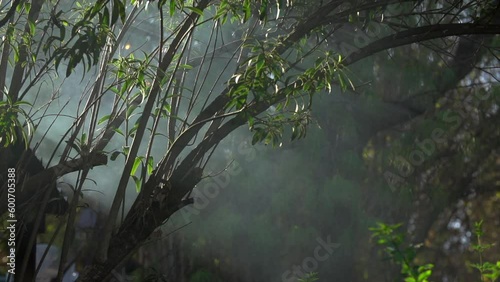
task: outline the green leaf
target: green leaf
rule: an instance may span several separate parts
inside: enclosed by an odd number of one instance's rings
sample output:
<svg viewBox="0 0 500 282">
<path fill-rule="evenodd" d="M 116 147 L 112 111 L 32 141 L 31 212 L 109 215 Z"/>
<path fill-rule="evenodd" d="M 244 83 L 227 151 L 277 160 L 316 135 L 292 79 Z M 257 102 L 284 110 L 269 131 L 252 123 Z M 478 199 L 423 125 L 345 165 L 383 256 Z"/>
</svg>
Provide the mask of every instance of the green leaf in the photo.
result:
<svg viewBox="0 0 500 282">
<path fill-rule="evenodd" d="M 262 128 L 255 128 L 255 132 L 252 139 L 252 145 L 256 145 L 255 144 L 262 141 L 266 137 L 266 133 L 264 129 Z"/>
<path fill-rule="evenodd" d="M 474 223 L 474 231 L 475 235 L 479 237 L 483 236 L 484 233 L 483 232 L 482 225 L 483 227 L 483 220 L 479 221 Z"/>
<path fill-rule="evenodd" d="M 28 21 L 30 31 L 30 35 L 33 36 L 35 34 L 36 28 L 35 23 L 31 22 L 33 21 Z"/>
<path fill-rule="evenodd" d="M 251 16 L 251 10 L 252 12 L 251 5 L 251 1 L 249 0 L 244 0 L 243 5 L 244 17 L 243 22 L 249 21 L 248 20 Z"/>
<path fill-rule="evenodd" d="M 419 282 L 425 282 L 429 281 L 426 279 L 431 276 L 432 272 L 432 270 L 428 270 L 426 271 L 425 271 L 419 274 L 417 280 Z"/>
<path fill-rule="evenodd" d="M 180 67 L 179 68 L 187 70 L 190 70 L 194 68 L 190 65 L 186 64 L 182 64 L 178 66 Z"/>
<path fill-rule="evenodd" d="M 134 110 L 138 107 L 134 105 L 129 107 L 128 106 L 126 113 L 126 117 L 129 118 L 131 117 L 134 111 Z"/>
<path fill-rule="evenodd" d="M 123 136 L 124 136 L 124 133 L 122 132 L 123 131 L 118 128 L 115 128 L 114 131 L 119 134 Z"/>
<path fill-rule="evenodd" d="M 24 5 L 24 7 L 27 13 L 30 13 L 31 7 L 31 3 L 25 2 Z"/>
<path fill-rule="evenodd" d="M 130 176 L 132 177 L 136 186 L 136 191 L 138 194 L 141 190 L 142 182 L 140 178 L 134 175 Z"/>
<path fill-rule="evenodd" d="M 153 157 L 151 156 L 148 157 L 147 167 L 147 171 L 148 175 L 151 175 L 153 171 L 154 165 Z"/>
<path fill-rule="evenodd" d="M 169 11 L 170 16 L 173 16 L 175 12 L 175 0 L 170 0 Z"/>
<path fill-rule="evenodd" d="M 260 76 L 260 74 L 265 64 L 265 62 L 264 58 L 258 58 L 261 60 L 257 61 L 256 66 L 256 75 L 259 76 Z"/>
<path fill-rule="evenodd" d="M 60 36 L 59 40 L 62 41 L 63 41 L 65 37 L 65 33 L 66 29 L 64 25 L 61 25 L 60 28 Z"/>
<path fill-rule="evenodd" d="M 128 133 L 127 133 L 129 137 L 133 137 L 135 136 L 135 132 L 137 131 L 139 123 L 137 121 L 131 129 L 130 129 Z"/>
<path fill-rule="evenodd" d="M 112 25 L 116 22 L 118 18 L 120 13 L 118 3 L 117 5 L 118 0 L 114 0 L 112 10 L 110 25 Z"/>
<path fill-rule="evenodd" d="M 345 91 L 347 88 L 346 82 L 345 82 L 343 74 L 340 71 L 337 76 L 342 90 Z"/>
<path fill-rule="evenodd" d="M 103 11 L 102 20 L 102 21 L 106 26 L 110 26 L 111 24 L 110 20 L 109 11 L 107 7 L 105 7 Z"/>
<path fill-rule="evenodd" d="M 138 156 L 137 158 L 136 156 L 134 163 L 132 167 L 131 174 L 131 176 L 135 175 L 138 168 L 142 161 L 143 157 Z"/>
<path fill-rule="evenodd" d="M 110 116 L 111 115 L 105 115 L 105 116 L 100 119 L 99 118 L 98 125 L 99 125 L 108 120 L 109 120 Z"/>
<path fill-rule="evenodd" d="M 87 142 L 87 134 L 85 133 L 83 133 L 80 139 L 80 143 L 82 144 L 86 144 Z"/>
<path fill-rule="evenodd" d="M 19 62 L 19 53 L 18 49 L 11 45 L 13 47 L 14 53 L 14 60 L 15 62 Z"/>
<path fill-rule="evenodd" d="M 262 2 L 259 9 L 259 20 L 264 21 L 266 19 L 267 15 L 268 0 L 262 0 Z"/>
<path fill-rule="evenodd" d="M 129 154 L 130 148 L 129 146 L 122 146 L 122 149 L 125 156 L 127 156 Z"/>
<path fill-rule="evenodd" d="M 197 14 L 201 16 L 203 16 L 203 11 L 200 9 L 195 7 L 189 6 L 184 7 L 186 8 Z"/>
<path fill-rule="evenodd" d="M 171 112 L 171 108 L 170 104 L 166 103 L 163 105 L 163 109 L 168 113 L 166 114 L 170 114 Z"/>
<path fill-rule="evenodd" d="M 118 4 L 119 13 L 120 17 L 120 20 L 123 22 L 121 23 L 125 23 L 126 17 L 125 5 L 119 0 L 117 0 Z"/>
</svg>

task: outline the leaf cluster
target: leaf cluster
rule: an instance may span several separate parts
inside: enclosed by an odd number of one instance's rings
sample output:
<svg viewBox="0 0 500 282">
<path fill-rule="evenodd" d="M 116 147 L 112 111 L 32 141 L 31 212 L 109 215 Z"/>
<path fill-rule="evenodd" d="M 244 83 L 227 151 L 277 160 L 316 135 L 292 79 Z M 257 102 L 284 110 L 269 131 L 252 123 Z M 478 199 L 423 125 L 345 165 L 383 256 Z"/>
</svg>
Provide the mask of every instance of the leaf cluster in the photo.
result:
<svg viewBox="0 0 500 282">
<path fill-rule="evenodd" d="M 25 146 L 27 146 L 29 139 L 32 134 L 33 130 L 33 126 L 31 121 L 27 113 L 21 106 L 31 106 L 28 102 L 24 101 L 19 101 L 13 102 L 11 98 L 8 95 L 4 101 L 0 101 L 0 145 L 6 147 L 17 142 L 20 138 L 24 142 Z M 25 132 L 23 122 L 19 121 L 19 116 L 21 116 L 25 119 L 26 123 L 27 130 Z"/>
<path fill-rule="evenodd" d="M 479 270 L 480 274 L 481 281 L 496 282 L 500 277 L 500 260 L 495 263 L 487 262 L 483 262 L 483 253 L 487 250 L 494 246 L 494 244 L 486 244 L 481 241 L 481 237 L 484 235 L 483 226 L 483 220 L 474 223 L 474 233 L 477 239 L 477 244 L 472 244 L 471 249 L 478 254 L 480 262 L 478 263 L 472 263 L 469 265 L 473 268 Z"/>
<path fill-rule="evenodd" d="M 384 247 L 384 251 L 390 260 L 396 264 L 401 266 L 401 273 L 404 277 L 404 282 L 427 282 L 432 273 L 433 264 L 428 264 L 420 266 L 415 264 L 414 260 L 416 256 L 416 246 L 411 246 L 404 248 L 403 245 L 405 238 L 404 234 L 398 230 L 403 224 L 398 224 L 390 225 L 378 222 L 376 227 L 373 227 L 369 229 L 372 233 L 372 238 L 376 239 L 377 244 Z"/>
</svg>

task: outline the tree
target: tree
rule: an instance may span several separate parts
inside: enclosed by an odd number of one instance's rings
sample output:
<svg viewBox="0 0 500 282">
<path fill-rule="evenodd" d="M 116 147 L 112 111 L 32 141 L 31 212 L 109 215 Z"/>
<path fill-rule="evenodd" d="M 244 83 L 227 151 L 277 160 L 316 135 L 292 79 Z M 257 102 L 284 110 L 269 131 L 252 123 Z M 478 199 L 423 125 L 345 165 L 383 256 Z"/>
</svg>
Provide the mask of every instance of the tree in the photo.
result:
<svg viewBox="0 0 500 282">
<path fill-rule="evenodd" d="M 493 36 L 500 32 L 497 1 L 355 1 L 243 1 L 221 0 L 133 2 L 100 0 L 90 3 L 55 3 L 35 0 L 30 3 L 13 2 L 0 21 L 5 34 L 0 65 L 0 84 L 2 104 L 2 155 L 25 143 L 25 152 L 31 146 L 37 155 L 31 134 L 23 132 L 36 121 L 35 134 L 52 113 L 60 119 L 67 114 L 54 109 L 63 74 L 72 83 L 78 76 L 91 81 L 77 97 L 79 102 L 68 116 L 71 120 L 48 162 L 50 166 L 30 177 L 20 174 L 17 183 L 16 198 L 20 221 L 35 222 L 33 230 L 37 229 L 57 179 L 76 171 L 75 195 L 79 195 L 92 174 L 92 169 L 107 163 L 121 169 L 114 196 L 94 259 L 78 281 L 101 281 L 159 226 L 177 211 L 192 202 L 191 191 L 203 176 L 203 169 L 219 143 L 241 125 L 247 124 L 254 134 L 252 143 L 263 142 L 278 146 L 284 136 L 295 140 L 305 136 L 310 119 L 313 96 L 320 93 L 347 91 L 358 87 L 348 68 L 379 52 L 413 44 L 430 44 L 434 52 L 453 52 L 450 68 L 443 73 L 436 97 L 431 97 L 431 103 L 437 101 L 439 95 L 464 77 L 480 58 L 481 50 L 498 51 L 489 47 Z M 148 18 L 157 26 L 159 35 L 153 46 L 138 47 L 131 53 L 127 36 L 137 22 Z M 69 204 L 59 275 L 61 279 L 73 233 L 78 197 L 74 197 Z M 413 97 L 408 95 L 408 100 L 399 103 L 413 114 L 390 121 L 394 124 L 402 123 L 426 110 L 413 103 Z M 136 185 L 137 194 L 125 215 L 125 196 L 130 179 Z M 5 182 L 2 187 L 0 213 L 6 213 L 8 195 Z M 26 110 L 25 101 L 41 106 L 41 112 Z M 27 213 L 34 205 L 42 207 L 37 217 Z M 45 97 L 45 106 L 40 100 L 47 89 L 52 94 Z M 122 155 L 125 159 L 123 166 L 119 165 L 117 157 Z"/>
</svg>

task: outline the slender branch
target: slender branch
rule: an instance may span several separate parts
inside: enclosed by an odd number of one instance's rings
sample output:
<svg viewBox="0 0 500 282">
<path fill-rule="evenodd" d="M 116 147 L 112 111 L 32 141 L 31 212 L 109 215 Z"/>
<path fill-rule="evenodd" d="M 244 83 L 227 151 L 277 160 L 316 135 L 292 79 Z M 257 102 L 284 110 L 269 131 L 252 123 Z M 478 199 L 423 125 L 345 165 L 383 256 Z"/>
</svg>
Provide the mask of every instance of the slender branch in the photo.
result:
<svg viewBox="0 0 500 282">
<path fill-rule="evenodd" d="M 500 34 L 500 25 L 476 24 L 437 24 L 426 26 L 408 29 L 375 41 L 347 56 L 343 62 L 344 65 L 349 65 L 354 63 L 369 56 L 384 50 L 410 44 L 444 37 L 477 34 Z"/>
<path fill-rule="evenodd" d="M 21 1 L 19 0 L 14 0 L 14 1 L 11 7 L 6 14 L 5 17 L 0 20 L 0 27 L 3 27 L 13 16 L 16 10 L 18 5 L 19 5 Z"/>
<path fill-rule="evenodd" d="M 175 55 L 182 43 L 194 30 L 193 28 L 200 15 L 193 11 L 187 18 L 169 47 L 159 64 L 157 72 L 146 103 L 139 121 L 139 124 L 122 173 L 109 214 L 104 230 L 104 237 L 101 243 L 96 259 L 101 262 L 106 260 L 110 241 L 118 214 L 120 205 L 121 205 L 130 175 L 131 170 L 139 149 L 146 127 L 148 121 L 154 105 L 156 98 L 160 91 L 160 83 L 165 75 L 166 71 L 168 67 L 174 59 Z M 196 9 L 204 10 L 211 0 L 201 0 Z"/>
<path fill-rule="evenodd" d="M 391 48 L 422 41 L 446 36 L 475 33 L 480 33 L 491 34 L 500 33 L 500 25 L 489 25 L 485 26 L 466 24 L 448 24 L 446 25 L 436 25 L 413 29 L 401 32 L 383 39 L 376 41 L 359 51 L 352 54 L 343 61 L 344 65 L 350 65 L 376 52 Z M 224 125 L 216 131 L 212 137 L 204 140 L 193 150 L 187 155 L 178 167 L 179 173 L 184 173 L 190 167 L 197 162 L 203 153 L 219 142 L 233 130 L 242 125 L 246 122 L 242 114 Z M 266 101 L 256 103 L 249 107 L 249 111 L 252 116 L 258 115 L 271 105 L 284 99 L 286 94 L 283 91 L 280 95 L 276 95 L 272 102 Z M 302 83 L 298 80 L 293 88 L 298 89 L 302 88 Z M 176 173 L 172 178 L 180 177 Z M 181 194 L 188 191 L 180 191 Z"/>
<path fill-rule="evenodd" d="M 28 47 L 25 45 L 21 45 L 19 48 L 19 60 L 15 66 L 12 76 L 11 84 L 9 90 L 9 94 L 11 98 L 14 102 L 18 100 L 20 91 L 22 87 L 22 83 L 25 73 L 25 67 L 23 62 L 25 62 L 28 56 Z M 40 12 L 43 4 L 44 0 L 33 0 L 32 5 L 28 17 L 28 21 L 25 25 L 24 29 L 27 34 L 30 30 L 29 22 L 35 23 L 38 18 Z"/>
</svg>

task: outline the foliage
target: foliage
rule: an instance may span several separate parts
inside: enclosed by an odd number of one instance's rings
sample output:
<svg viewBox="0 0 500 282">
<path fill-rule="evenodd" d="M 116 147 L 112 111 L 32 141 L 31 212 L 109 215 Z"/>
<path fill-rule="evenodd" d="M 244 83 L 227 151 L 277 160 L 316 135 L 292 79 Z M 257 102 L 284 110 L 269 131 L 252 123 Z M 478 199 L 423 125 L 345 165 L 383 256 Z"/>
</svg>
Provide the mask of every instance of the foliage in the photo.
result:
<svg viewBox="0 0 500 282">
<path fill-rule="evenodd" d="M 402 224 L 390 225 L 382 223 L 377 223 L 377 227 L 370 228 L 378 245 L 384 246 L 384 250 L 390 260 L 402 266 L 402 274 L 407 276 L 404 281 L 428 281 L 427 279 L 432 273 L 433 264 L 427 264 L 423 266 L 412 265 L 415 258 L 416 248 L 411 246 L 402 250 L 401 247 L 404 241 L 404 234 L 396 232 Z M 471 245 L 471 249 L 479 255 L 479 263 L 468 263 L 471 267 L 479 271 L 481 281 L 488 281 L 495 282 L 500 276 L 500 261 L 496 263 L 486 262 L 483 261 L 483 252 L 491 248 L 494 244 L 486 244 L 481 241 L 481 237 L 484 235 L 483 228 L 483 220 L 474 223 L 474 234 L 476 235 L 477 243 Z"/>
<path fill-rule="evenodd" d="M 404 277 L 404 282 L 427 282 L 432 273 L 433 264 L 417 265 L 414 262 L 416 254 L 416 247 L 414 246 L 403 247 L 405 236 L 398 229 L 402 226 L 401 224 L 389 225 L 382 223 L 377 223 L 377 226 L 369 229 L 372 233 L 372 237 L 376 240 L 376 244 L 384 247 L 384 251 L 387 256 L 387 258 L 396 264 L 401 266 L 401 273 Z"/>
<path fill-rule="evenodd" d="M 481 237 L 484 235 L 483 228 L 483 220 L 474 223 L 474 234 L 476 235 L 477 243 L 471 245 L 471 249 L 478 254 L 479 258 L 479 263 L 471 263 L 470 266 L 475 269 L 479 270 L 481 281 L 495 282 L 500 276 L 500 261 L 495 262 L 497 263 L 485 262 L 483 260 L 483 252 L 493 247 L 493 244 L 486 244 L 481 241 Z"/>
<path fill-rule="evenodd" d="M 300 282 L 312 282 L 317 281 L 319 280 L 318 275 L 319 274 L 314 272 L 312 273 L 307 273 L 305 277 L 298 280 Z"/>
<path fill-rule="evenodd" d="M 458 89 L 453 95 L 444 95 L 463 80 L 478 85 L 492 82 L 478 71 L 495 75 L 486 63 L 498 57 L 495 42 L 487 38 L 497 32 L 496 8 L 481 1 L 356 1 L 352 3 L 340 1 L 203 0 L 193 1 L 166 0 L 150 1 L 97 0 L 74 2 L 56 1 L 3 5 L 0 29 L 5 33 L 0 64 L 0 89 L 1 93 L 0 134 L 2 146 L 21 141 L 30 146 L 31 120 L 38 120 L 35 143 L 46 143 L 46 137 L 57 136 L 47 156 L 50 177 L 38 181 L 20 179 L 19 184 L 26 188 L 18 198 L 22 207 L 38 187 L 76 171 L 75 192 L 97 179 L 110 185 L 111 206 L 106 208 L 107 218 L 93 262 L 80 279 L 87 282 L 94 274 L 102 281 L 116 265 L 177 211 L 191 202 L 192 189 L 208 174 L 203 171 L 217 146 L 240 126 L 247 124 L 253 134 L 250 144 L 262 143 L 286 148 L 288 139 L 297 141 L 311 134 L 311 125 L 321 125 L 329 144 L 314 154 L 332 160 L 307 175 L 312 179 L 327 179 L 318 184 L 294 176 L 296 191 L 263 196 L 284 211 L 288 204 L 294 208 L 294 218 L 256 216 L 252 240 L 266 246 L 274 246 L 278 227 L 291 230 L 289 240 L 305 242 L 311 234 L 329 233 L 338 221 L 355 229 L 348 216 L 361 213 L 359 205 L 351 207 L 345 203 L 350 199 L 362 199 L 370 176 L 386 172 L 389 165 L 399 169 L 403 166 L 399 156 L 413 153 L 410 144 L 430 132 L 435 125 L 426 118 L 421 124 L 410 124 L 415 116 L 435 116 L 455 110 L 453 104 L 468 94 Z M 404 177 L 416 187 L 432 187 L 432 206 L 445 208 L 458 200 L 448 195 L 467 195 L 469 191 L 453 183 L 468 183 L 468 178 L 486 170 L 480 169 L 483 159 L 495 164 L 490 142 L 498 137 L 495 106 L 481 102 L 474 104 L 461 128 L 448 125 L 450 136 L 438 148 L 442 150 Z M 401 265 L 403 274 L 416 281 L 425 281 L 431 268 L 411 265 L 412 251 L 398 249 L 403 239 L 384 233 L 397 227 L 380 226 L 375 230 L 391 244 L 391 257 Z M 310 215 L 315 203 L 327 214 L 335 213 L 346 216 L 329 218 L 329 227 L 319 231 L 318 218 L 313 226 L 303 219 L 298 223 L 295 217 Z M 74 228 L 77 208 L 75 201 L 69 209 L 59 277 L 63 269 Z M 100 153 L 114 162 L 107 167 L 97 170 L 90 164 Z M 312 112 L 312 106 L 318 96 L 325 98 L 323 113 Z M 396 125 L 417 129 L 415 133 L 386 133 Z M 417 183 L 425 171 L 438 171 L 428 183 Z M 34 112 L 28 115 L 22 110 L 27 100 L 33 101 Z M 433 96 L 424 103 L 411 103 L 415 96 Z M 135 184 L 136 193 L 129 202 L 128 183 Z M 396 116 L 387 104 L 406 107 Z M 392 71 L 378 71 L 391 59 L 394 63 Z M 409 197 L 414 191 L 403 185 L 399 192 Z M 220 222 L 236 223 L 241 216 L 233 215 Z M 414 54 L 412 64 L 400 64 L 409 54 Z M 340 107 L 331 106 L 342 99 L 349 101 Z M 328 121 L 320 120 L 325 113 L 333 112 Z M 453 156 L 430 165 L 437 157 Z M 70 103 L 61 106 L 62 98 L 70 98 Z M 218 212 L 234 204 L 229 200 Z M 390 123 L 376 118 L 382 113 Z M 303 161 L 298 165 L 293 171 L 303 170 Z M 366 66 L 354 63 L 367 58 Z M 481 85 L 464 88 L 484 90 Z M 260 201 L 248 190 L 248 197 Z M 392 197 L 384 197 L 384 202 L 391 203 Z M 470 40 L 469 36 L 480 36 L 479 40 Z M 361 111 L 348 111 L 360 105 Z M 478 48 L 475 42 L 487 42 Z M 356 135 L 355 143 L 347 137 Z M 339 238 L 350 236 L 345 232 Z"/>
<path fill-rule="evenodd" d="M 7 99 L 4 101 L 0 101 L 0 145 L 6 147 L 19 141 L 23 142 L 27 146 L 33 131 L 33 126 L 28 114 L 21 106 L 31 106 L 28 102 L 23 101 L 19 101 L 13 102 L 11 98 L 7 96 Z M 26 120 L 24 125 L 19 119 L 19 117 L 22 117 Z"/>
</svg>

